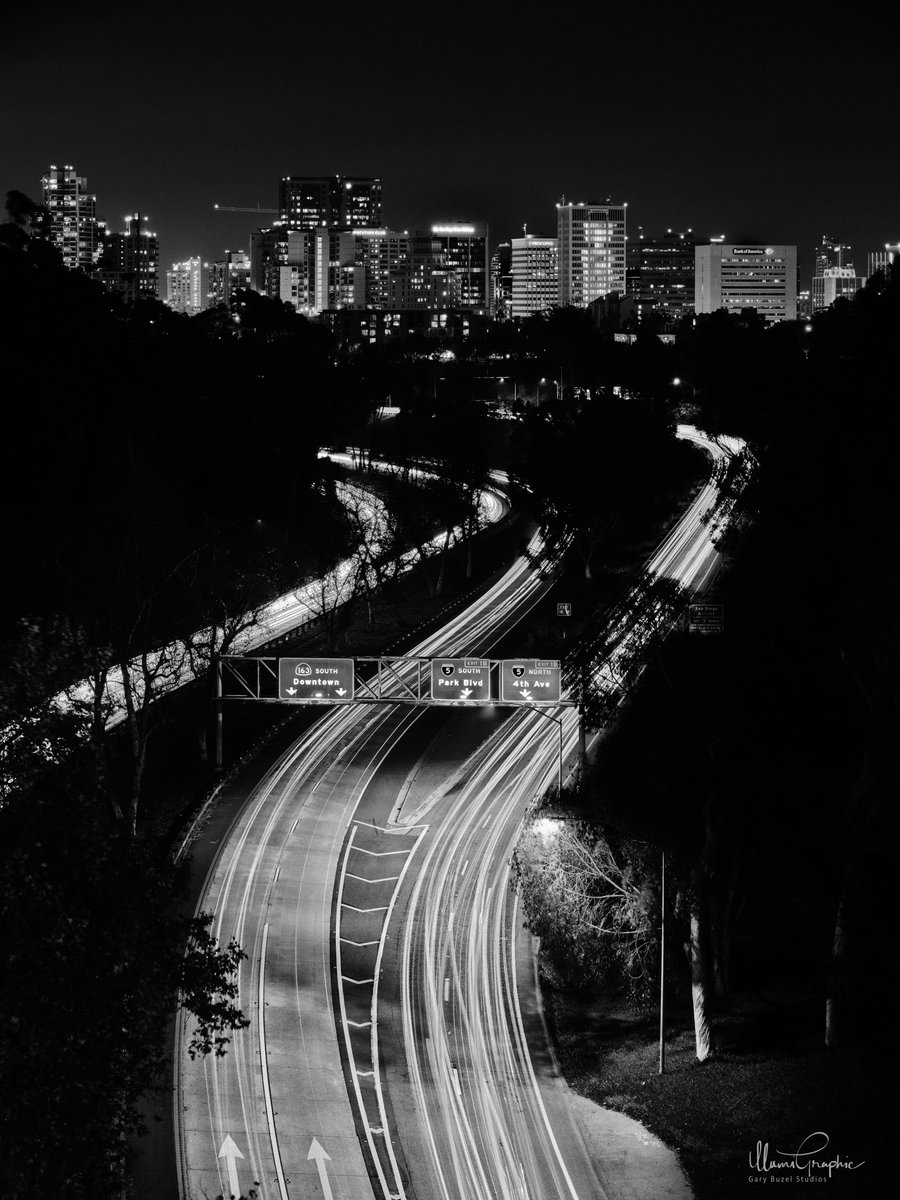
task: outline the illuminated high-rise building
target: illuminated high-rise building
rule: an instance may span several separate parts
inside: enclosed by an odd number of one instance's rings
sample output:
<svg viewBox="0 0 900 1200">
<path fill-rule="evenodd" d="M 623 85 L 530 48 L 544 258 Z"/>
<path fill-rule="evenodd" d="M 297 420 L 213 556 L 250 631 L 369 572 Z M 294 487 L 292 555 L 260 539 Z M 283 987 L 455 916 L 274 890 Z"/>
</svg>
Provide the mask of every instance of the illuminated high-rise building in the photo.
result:
<svg viewBox="0 0 900 1200">
<path fill-rule="evenodd" d="M 278 263 L 279 287 L 277 295 L 306 315 L 316 315 L 327 310 L 358 309 L 381 310 L 408 307 L 409 235 L 384 229 L 343 230 L 320 226 L 310 230 L 291 230 L 286 233 L 283 260 Z"/>
<path fill-rule="evenodd" d="M 143 223 L 149 219 L 138 213 L 125 217 L 125 230 L 119 233 L 107 232 L 100 262 L 101 277 L 106 285 L 119 292 L 129 301 L 148 298 L 158 298 L 159 270 L 159 247 L 157 235 L 148 230 Z"/>
<path fill-rule="evenodd" d="M 612 292 L 624 295 L 626 288 L 626 265 L 625 250 L 626 228 L 626 205 L 608 202 L 601 204 L 577 204 L 562 202 L 558 206 L 559 305 L 584 307 Z"/>
<path fill-rule="evenodd" d="M 865 278 L 856 275 L 855 268 L 851 266 L 826 268 L 822 277 L 821 308 L 827 308 L 839 298 L 851 299 L 865 284 Z"/>
<path fill-rule="evenodd" d="M 708 245 L 698 245 L 695 249 L 695 310 L 699 315 L 723 309 L 738 314 L 745 309 L 753 309 L 768 322 L 797 319 L 797 293 L 796 246 L 734 245 L 717 241 Z"/>
<path fill-rule="evenodd" d="M 666 328 L 673 328 L 683 316 L 693 310 L 695 285 L 695 250 L 698 240 L 690 229 L 684 232 L 669 231 L 656 235 L 646 235 L 640 227 L 637 236 L 627 241 L 626 258 L 628 293 L 635 311 L 642 316 L 650 312 L 657 314 Z"/>
<path fill-rule="evenodd" d="M 559 294 L 558 239 L 526 234 L 521 238 L 513 238 L 511 244 L 511 316 L 521 318 L 549 309 L 557 305 Z"/>
<path fill-rule="evenodd" d="M 204 269 L 202 261 L 199 257 L 193 257 L 181 263 L 175 263 L 170 271 L 166 272 L 167 290 L 166 304 L 177 312 L 194 315 L 204 309 L 206 302 L 206 289 L 204 285 Z"/>
<path fill-rule="evenodd" d="M 815 252 L 814 269 L 811 284 L 811 294 L 812 312 L 816 313 L 828 307 L 840 293 L 840 285 L 836 286 L 833 280 L 843 277 L 849 279 L 849 275 L 845 276 L 831 276 L 832 282 L 826 289 L 826 274 L 836 269 L 843 272 L 847 271 L 855 277 L 851 255 L 851 247 L 847 244 L 841 243 L 825 234 Z M 826 290 L 831 298 L 826 300 Z"/>
<path fill-rule="evenodd" d="M 512 245 L 506 242 L 498 245 L 491 254 L 489 268 L 489 299 L 491 316 L 499 320 L 508 320 L 512 315 Z"/>
<path fill-rule="evenodd" d="M 276 224 L 271 227 L 257 229 L 250 234 L 250 267 L 249 286 L 254 290 L 271 298 L 278 298 L 280 290 L 280 268 L 288 262 L 288 231 L 286 226 Z"/>
<path fill-rule="evenodd" d="M 238 290 L 249 288 L 251 284 L 251 257 L 243 250 L 236 251 L 226 250 L 225 257 L 210 264 L 209 270 L 207 303 L 210 308 L 228 304 L 233 293 Z"/>
<path fill-rule="evenodd" d="M 480 314 L 488 311 L 488 233 L 486 225 L 463 223 L 439 223 L 431 226 L 430 231 L 418 231 L 409 238 L 409 301 L 403 307 L 437 309 L 470 309 Z"/>
<path fill-rule="evenodd" d="M 287 176 L 281 179 L 279 191 L 279 210 L 281 223 L 289 229 L 310 229 L 320 226 L 347 228 L 376 228 L 382 226 L 382 184 L 379 178 L 346 177 L 337 175 L 324 177 Z"/>
<path fill-rule="evenodd" d="M 408 291 L 410 248 L 408 233 L 379 228 L 371 229 L 360 228 L 352 231 L 354 242 L 354 263 L 364 271 L 364 307 L 368 309 L 399 309 L 406 306 Z"/>
<path fill-rule="evenodd" d="M 104 224 L 96 219 L 96 195 L 87 192 L 87 179 L 78 175 L 73 166 L 67 165 L 62 168 L 52 165 L 42 179 L 42 201 L 49 213 L 49 238 L 60 251 L 64 265 L 71 269 L 79 268 L 91 274 L 96 272 L 103 248 Z"/>
</svg>

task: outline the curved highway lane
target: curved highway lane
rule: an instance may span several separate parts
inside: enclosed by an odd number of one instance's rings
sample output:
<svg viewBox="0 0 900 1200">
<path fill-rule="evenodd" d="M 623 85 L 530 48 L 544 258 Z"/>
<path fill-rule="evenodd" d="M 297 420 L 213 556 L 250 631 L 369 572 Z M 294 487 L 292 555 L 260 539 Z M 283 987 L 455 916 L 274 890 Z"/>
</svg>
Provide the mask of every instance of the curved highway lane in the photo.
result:
<svg viewBox="0 0 900 1200">
<path fill-rule="evenodd" d="M 423 709 L 358 704 L 329 711 L 273 765 L 238 817 L 207 882 L 201 907 L 215 911 L 214 931 L 223 941 L 235 935 L 249 954 L 238 975 L 240 1002 L 252 1020 L 223 1059 L 193 1063 L 179 1054 L 176 1101 L 183 1196 L 201 1198 L 254 1187 L 260 1197 L 495 1197 L 605 1196 L 597 1166 L 570 1131 L 553 1126 L 532 1070 L 516 996 L 515 895 L 509 888 L 509 858 L 528 804 L 556 777 L 560 727 L 565 757 L 575 750 L 578 733 L 572 709 L 556 710 L 561 727 L 533 711 L 515 713 L 471 756 L 452 790 L 423 796 L 406 789 L 406 803 L 396 804 L 419 750 L 410 751 Z M 485 595 L 414 650 L 419 655 L 482 655 L 551 585 L 521 559 Z M 719 499 L 715 481 L 702 490 L 647 567 L 700 589 L 715 570 L 717 557 L 704 520 Z M 684 429 L 718 463 L 729 450 Z"/>
</svg>

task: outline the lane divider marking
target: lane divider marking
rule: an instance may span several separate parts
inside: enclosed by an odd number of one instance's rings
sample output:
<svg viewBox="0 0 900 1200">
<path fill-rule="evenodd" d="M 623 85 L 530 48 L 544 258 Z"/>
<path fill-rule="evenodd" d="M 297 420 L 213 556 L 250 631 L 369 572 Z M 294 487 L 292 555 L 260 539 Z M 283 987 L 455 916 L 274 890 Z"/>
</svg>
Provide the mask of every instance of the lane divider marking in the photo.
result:
<svg viewBox="0 0 900 1200">
<path fill-rule="evenodd" d="M 260 953 L 258 995 L 259 1021 L 259 1051 L 267 1121 L 281 1199 L 289 1200 L 276 1132 L 268 1069 L 265 1026 L 265 970 L 269 923 L 263 926 L 262 944 Z"/>
</svg>

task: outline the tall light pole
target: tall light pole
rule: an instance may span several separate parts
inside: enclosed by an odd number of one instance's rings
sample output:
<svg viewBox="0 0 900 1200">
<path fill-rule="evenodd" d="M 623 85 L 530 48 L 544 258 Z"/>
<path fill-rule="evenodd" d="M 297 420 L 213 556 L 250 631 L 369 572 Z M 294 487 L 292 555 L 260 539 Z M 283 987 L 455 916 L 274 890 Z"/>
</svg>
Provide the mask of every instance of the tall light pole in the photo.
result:
<svg viewBox="0 0 900 1200">
<path fill-rule="evenodd" d="M 659 1063 L 658 1072 L 661 1076 L 665 1071 L 665 950 L 666 882 L 666 867 L 665 850 L 661 850 L 661 878 L 660 895 L 661 913 L 660 936 L 659 1018 Z"/>
<path fill-rule="evenodd" d="M 534 706 L 529 706 L 534 711 L 557 724 L 559 733 L 558 764 L 558 792 L 561 797 L 563 786 L 563 719 Z"/>
</svg>

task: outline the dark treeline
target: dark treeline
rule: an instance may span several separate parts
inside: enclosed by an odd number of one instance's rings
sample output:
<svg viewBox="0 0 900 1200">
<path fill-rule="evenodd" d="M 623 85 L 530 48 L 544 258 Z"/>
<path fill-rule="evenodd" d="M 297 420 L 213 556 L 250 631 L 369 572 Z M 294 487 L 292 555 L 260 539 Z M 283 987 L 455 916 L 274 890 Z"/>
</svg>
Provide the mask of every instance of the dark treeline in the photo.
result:
<svg viewBox="0 0 900 1200">
<path fill-rule="evenodd" d="M 328 427 L 330 346 L 319 328 L 249 293 L 236 301 L 232 312 L 211 312 L 192 321 L 151 300 L 130 306 L 97 283 L 52 261 L 0 246 L 0 370 L 4 384 L 3 499 L 7 520 L 6 567 L 17 588 L 4 596 L 5 621 L 24 613 L 65 612 L 102 638 L 127 638 L 128 622 L 153 609 L 145 637 L 165 638 L 185 604 L 185 560 L 207 552 L 206 575 L 219 563 L 259 569 L 266 557 L 292 561 L 336 537 L 338 518 L 320 481 L 316 455 Z"/>
</svg>

